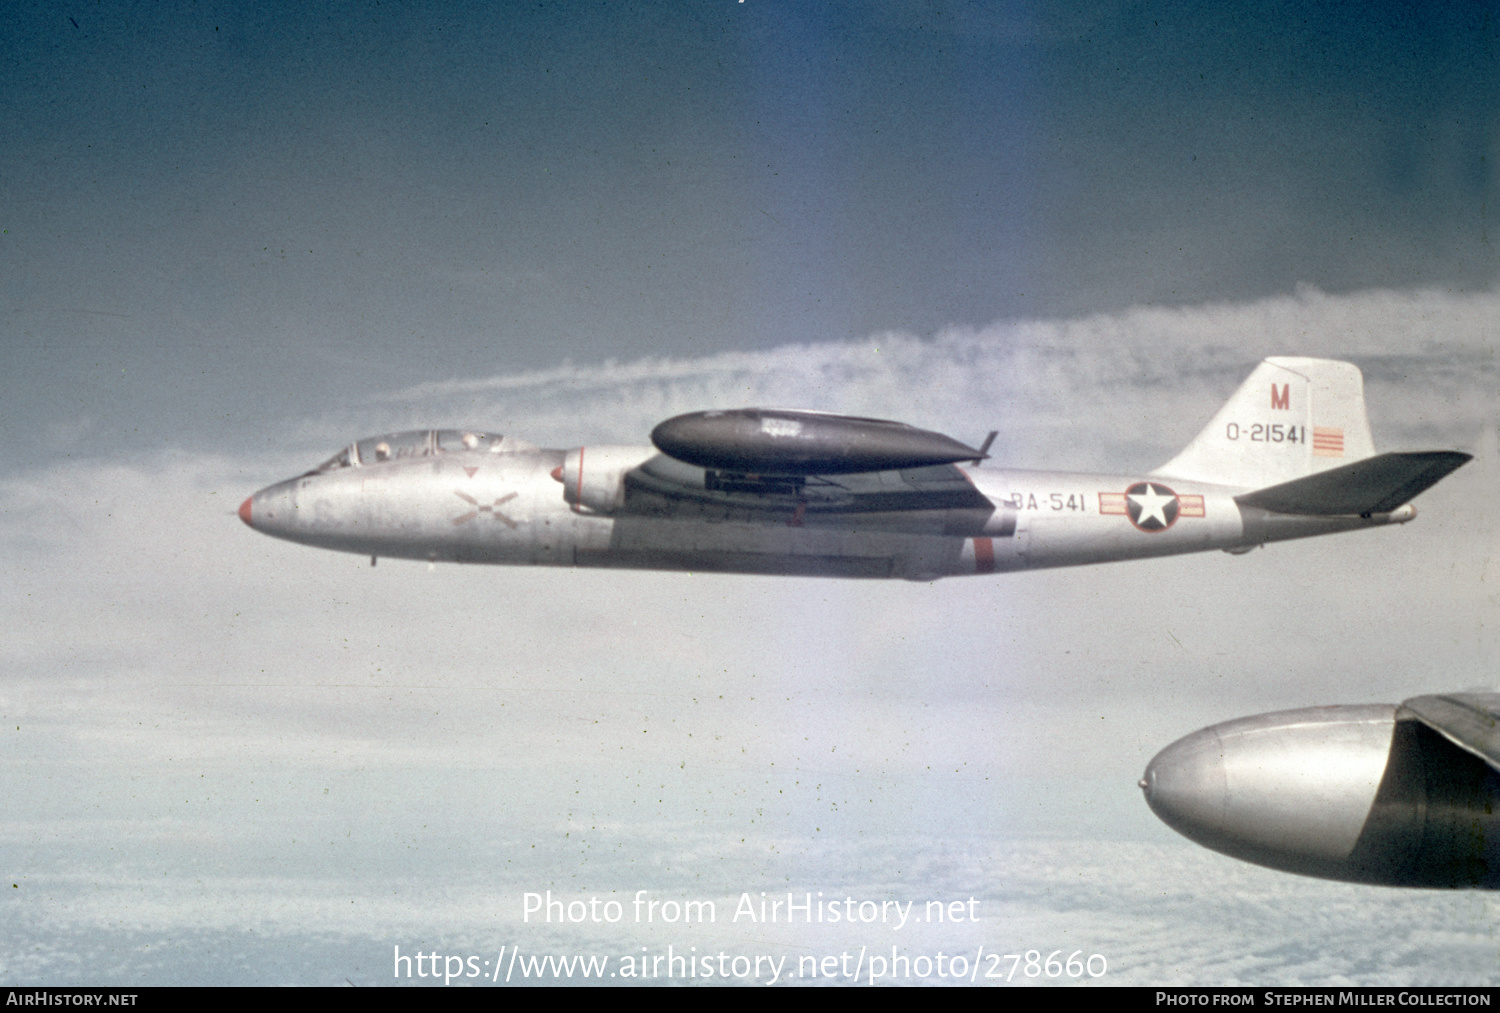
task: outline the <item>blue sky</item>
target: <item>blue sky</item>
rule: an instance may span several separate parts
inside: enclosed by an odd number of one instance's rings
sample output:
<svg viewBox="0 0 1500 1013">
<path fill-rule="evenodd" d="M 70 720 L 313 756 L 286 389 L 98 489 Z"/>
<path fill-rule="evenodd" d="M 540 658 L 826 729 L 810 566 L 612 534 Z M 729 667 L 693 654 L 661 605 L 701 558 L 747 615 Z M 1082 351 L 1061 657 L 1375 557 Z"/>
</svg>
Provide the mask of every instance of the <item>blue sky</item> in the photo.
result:
<svg viewBox="0 0 1500 1013">
<path fill-rule="evenodd" d="M 524 891 L 675 891 L 684 898 L 797 888 L 912 900 L 980 896 L 987 921 L 923 935 L 922 946 L 1083 946 L 1132 983 L 1493 981 L 1493 903 L 1482 895 L 1384 892 L 1292 879 L 1200 852 L 1153 819 L 1133 785 L 1152 753 L 1199 726 L 1264 709 L 1381 701 L 1490 683 L 1494 656 L 1494 254 L 1496 30 L 1490 7 L 1318 12 L 1287 6 L 881 4 L 786 8 L 753 1 L 702 5 L 383 6 L 30 5 L 0 40 L 0 418 L 13 448 L 0 470 L 0 753 L 9 795 L 0 826 L 5 982 L 382 982 L 391 947 L 599 946 L 617 952 L 678 938 L 543 931 L 517 921 Z M 1479 458 L 1422 498 L 1417 524 L 1256 552 L 923 585 L 420 566 L 318 552 L 256 536 L 232 512 L 248 492 L 320 461 L 349 438 L 412 425 L 474 424 L 549 446 L 643 440 L 657 420 L 699 407 L 782 404 L 901 419 L 973 441 L 998 428 L 997 464 L 1146 470 L 1183 445 L 1265 354 L 1347 356 L 1364 368 L 1377 446 L 1463 448 Z M 725 933 L 713 942 L 797 954 L 865 937 Z"/>
<path fill-rule="evenodd" d="M 0 46 L 0 149 L 3 333 L 12 364 L 0 403 L 7 426 L 89 431 L 139 447 L 168 441 L 252 441 L 266 418 L 312 403 L 358 404 L 371 389 L 584 362 L 854 339 L 892 328 L 925 336 L 945 326 L 1286 294 L 1302 282 L 1330 292 L 1431 285 L 1486 289 L 1494 277 L 1496 30 L 1490 7 L 1309 9 L 1303 5 L 991 4 L 432 4 L 397 8 L 368 4 L 31 4 L 16 13 Z"/>
</svg>

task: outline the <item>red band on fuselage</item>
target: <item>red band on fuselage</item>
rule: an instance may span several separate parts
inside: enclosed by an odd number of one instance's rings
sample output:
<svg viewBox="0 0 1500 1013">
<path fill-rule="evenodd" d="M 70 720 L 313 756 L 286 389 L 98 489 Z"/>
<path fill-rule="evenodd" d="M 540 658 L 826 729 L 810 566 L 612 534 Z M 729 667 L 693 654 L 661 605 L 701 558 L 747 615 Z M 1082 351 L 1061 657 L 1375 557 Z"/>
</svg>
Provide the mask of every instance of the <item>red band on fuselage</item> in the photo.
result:
<svg viewBox="0 0 1500 1013">
<path fill-rule="evenodd" d="M 994 560 L 993 539 L 986 537 L 973 538 L 975 565 L 975 573 L 993 573 L 995 568 Z"/>
<path fill-rule="evenodd" d="M 571 507 L 575 513 L 581 512 L 581 497 L 583 482 L 582 483 L 585 448 L 580 446 L 579 453 L 579 457 L 578 472 L 576 478 L 576 485 L 573 491 L 574 495 L 574 501 Z"/>
</svg>

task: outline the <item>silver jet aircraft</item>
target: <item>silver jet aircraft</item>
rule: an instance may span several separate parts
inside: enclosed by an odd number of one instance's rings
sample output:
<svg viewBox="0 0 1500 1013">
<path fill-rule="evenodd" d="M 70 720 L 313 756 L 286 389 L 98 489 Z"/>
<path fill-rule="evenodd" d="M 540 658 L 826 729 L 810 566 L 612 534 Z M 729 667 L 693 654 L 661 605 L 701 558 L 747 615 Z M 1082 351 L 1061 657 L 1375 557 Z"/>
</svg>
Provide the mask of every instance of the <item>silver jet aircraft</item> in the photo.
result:
<svg viewBox="0 0 1500 1013">
<path fill-rule="evenodd" d="M 1462 693 L 1411 698 L 1402 704 L 1308 708 L 1238 719 L 1200 730 L 1165 748 L 1150 763 L 1140 785 L 1152 810 L 1171 827 L 1198 843 L 1231 856 L 1284 871 L 1339 880 L 1393 886 L 1500 889 L 1500 693 Z"/>
<path fill-rule="evenodd" d="M 1345 362 L 1283 356 L 1264 360 L 1200 434 L 1176 457 L 1151 473 L 1104 475 L 979 467 L 995 434 L 980 448 L 900 423 L 806 411 L 753 409 L 700 412 L 669 419 L 652 431 L 653 446 L 593 446 L 551 451 L 479 431 L 425 430 L 375 437 L 351 444 L 314 470 L 257 492 L 240 506 L 239 517 L 257 531 L 296 542 L 371 556 L 474 563 L 537 564 L 929 580 L 943 577 L 1106 562 L 1216 549 L 1239 553 L 1269 542 L 1410 521 L 1416 514 L 1409 501 L 1470 458 L 1452 451 L 1375 454 L 1357 367 Z"/>
</svg>

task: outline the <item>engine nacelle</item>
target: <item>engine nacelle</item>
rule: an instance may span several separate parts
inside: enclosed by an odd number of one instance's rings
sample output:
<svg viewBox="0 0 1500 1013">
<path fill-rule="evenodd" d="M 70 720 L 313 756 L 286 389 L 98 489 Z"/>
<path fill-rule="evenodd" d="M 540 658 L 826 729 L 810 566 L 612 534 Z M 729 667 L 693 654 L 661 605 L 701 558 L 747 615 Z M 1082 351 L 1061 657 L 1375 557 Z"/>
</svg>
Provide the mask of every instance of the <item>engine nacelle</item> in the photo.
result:
<svg viewBox="0 0 1500 1013">
<path fill-rule="evenodd" d="M 1140 784 L 1151 808 L 1169 826 L 1198 843 L 1231 856 L 1281 870 L 1332 879 L 1395 886 L 1500 888 L 1500 780 L 1487 762 L 1459 748 L 1401 708 L 1391 705 L 1316 708 L 1259 715 L 1205 728 L 1170 745 L 1152 759 Z"/>
<path fill-rule="evenodd" d="M 568 452 L 560 471 L 553 474 L 562 482 L 565 501 L 579 509 L 585 509 L 602 514 L 612 514 L 623 506 L 625 495 L 624 479 L 626 473 L 657 454 L 651 447 L 605 445 L 579 448 Z"/>
</svg>

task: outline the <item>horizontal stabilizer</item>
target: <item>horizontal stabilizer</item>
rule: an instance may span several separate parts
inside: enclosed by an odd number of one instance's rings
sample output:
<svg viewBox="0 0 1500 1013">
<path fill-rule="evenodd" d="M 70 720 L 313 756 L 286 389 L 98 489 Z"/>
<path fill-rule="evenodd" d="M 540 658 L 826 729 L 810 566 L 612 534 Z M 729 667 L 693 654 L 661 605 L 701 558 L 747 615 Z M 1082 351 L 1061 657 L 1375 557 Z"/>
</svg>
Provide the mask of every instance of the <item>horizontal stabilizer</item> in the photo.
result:
<svg viewBox="0 0 1500 1013">
<path fill-rule="evenodd" d="M 1237 503 L 1283 514 L 1321 516 L 1387 513 L 1403 505 L 1471 459 L 1471 455 L 1452 451 L 1379 454 L 1354 463 L 1290 481 L 1236 497 Z"/>
<path fill-rule="evenodd" d="M 1403 709 L 1462 749 L 1482 759 L 1492 767 L 1500 769 L 1500 693 L 1465 693 L 1414 697 L 1402 703 Z"/>
</svg>

